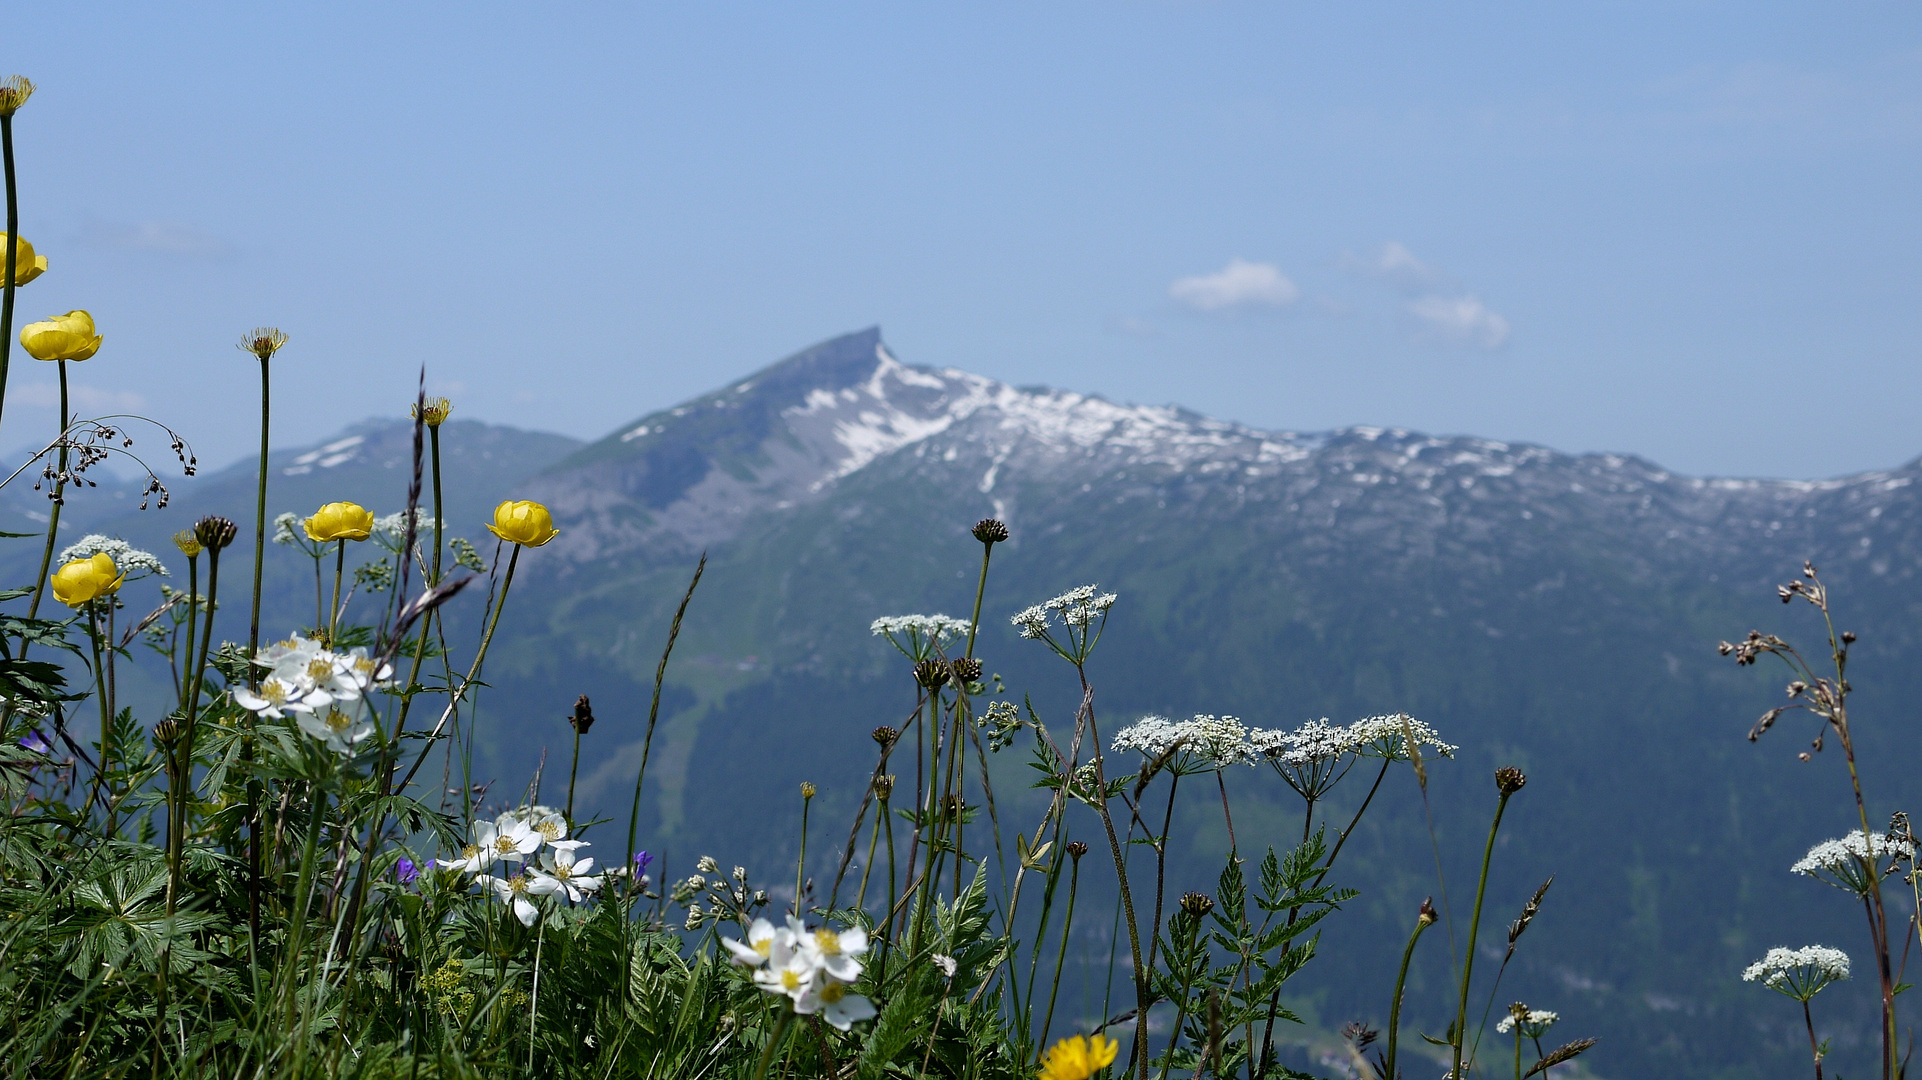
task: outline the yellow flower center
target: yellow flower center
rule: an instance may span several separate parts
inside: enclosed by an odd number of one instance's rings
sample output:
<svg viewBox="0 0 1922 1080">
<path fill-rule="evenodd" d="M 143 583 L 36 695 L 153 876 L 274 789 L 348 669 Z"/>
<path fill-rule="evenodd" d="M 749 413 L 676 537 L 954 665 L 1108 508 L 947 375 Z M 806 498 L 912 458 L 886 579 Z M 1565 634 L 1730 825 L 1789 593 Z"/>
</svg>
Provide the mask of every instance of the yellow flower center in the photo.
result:
<svg viewBox="0 0 1922 1080">
<path fill-rule="evenodd" d="M 375 670 L 375 663 L 371 658 L 362 657 L 354 659 L 353 666 L 356 672 L 367 677 L 371 677 Z"/>
<path fill-rule="evenodd" d="M 286 686 L 277 680 L 269 680 L 261 685 L 261 696 L 273 706 L 278 706 L 284 704 L 288 697 Z"/>
<path fill-rule="evenodd" d="M 325 719 L 326 724 L 330 731 L 336 734 L 345 733 L 352 725 L 352 719 L 337 709 L 330 710 Z"/>
<path fill-rule="evenodd" d="M 472 844 L 467 844 L 462 851 L 462 859 L 471 859 L 478 855 L 481 850 L 478 845 Z"/>
<path fill-rule="evenodd" d="M 819 950 L 825 955 L 832 956 L 839 956 L 842 952 L 838 934 L 830 929 L 822 928 L 814 932 Z"/>
<path fill-rule="evenodd" d="M 800 975 L 792 969 L 784 969 L 781 974 L 783 988 L 790 992 L 800 989 Z"/>
<path fill-rule="evenodd" d="M 309 662 L 306 667 L 306 673 L 309 679 L 316 682 L 324 682 L 333 676 L 333 666 L 330 661 L 318 658 Z"/>
<path fill-rule="evenodd" d="M 494 843 L 495 850 L 502 854 L 508 854 L 513 853 L 517 850 L 514 841 L 508 835 L 499 835 Z"/>
<path fill-rule="evenodd" d="M 835 983 L 827 983 L 821 987 L 817 993 L 820 998 L 824 1003 L 833 1004 L 841 1000 L 846 992 L 844 987 Z"/>
<path fill-rule="evenodd" d="M 528 885 L 527 878 L 523 875 L 517 875 L 506 880 L 508 886 L 513 893 L 518 894 L 523 893 L 526 889 Z"/>
<path fill-rule="evenodd" d="M 542 821 L 534 827 L 536 831 L 549 841 L 558 839 L 563 831 L 563 823 L 555 819 L 550 818 Z"/>
</svg>

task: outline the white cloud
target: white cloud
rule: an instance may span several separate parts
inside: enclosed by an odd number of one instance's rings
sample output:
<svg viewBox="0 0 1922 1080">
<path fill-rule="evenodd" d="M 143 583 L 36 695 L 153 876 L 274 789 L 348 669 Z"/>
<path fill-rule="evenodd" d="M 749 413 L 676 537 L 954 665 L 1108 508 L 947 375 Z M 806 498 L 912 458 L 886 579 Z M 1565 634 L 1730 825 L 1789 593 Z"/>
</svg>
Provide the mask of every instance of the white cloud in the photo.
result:
<svg viewBox="0 0 1922 1080">
<path fill-rule="evenodd" d="M 1430 295 L 1410 301 L 1405 309 L 1438 335 L 1454 340 L 1467 341 L 1492 349 L 1501 346 L 1509 337 L 1510 325 L 1506 318 L 1488 309 L 1480 299 L 1471 295 L 1448 296 Z"/>
<path fill-rule="evenodd" d="M 1239 307 L 1281 307 L 1294 303 L 1301 296 L 1298 287 L 1273 264 L 1251 262 L 1235 257 L 1221 270 L 1211 274 L 1181 278 L 1171 284 L 1169 294 L 1175 300 L 1201 311 L 1217 311 Z"/>
<path fill-rule="evenodd" d="M 137 412 L 146 407 L 144 396 L 132 392 L 105 391 L 84 385 L 76 385 L 70 389 L 70 406 L 77 413 L 98 415 Z M 30 406 L 57 408 L 60 399 L 57 385 L 50 383 L 28 383 L 14 386 L 11 399 Z"/>
</svg>

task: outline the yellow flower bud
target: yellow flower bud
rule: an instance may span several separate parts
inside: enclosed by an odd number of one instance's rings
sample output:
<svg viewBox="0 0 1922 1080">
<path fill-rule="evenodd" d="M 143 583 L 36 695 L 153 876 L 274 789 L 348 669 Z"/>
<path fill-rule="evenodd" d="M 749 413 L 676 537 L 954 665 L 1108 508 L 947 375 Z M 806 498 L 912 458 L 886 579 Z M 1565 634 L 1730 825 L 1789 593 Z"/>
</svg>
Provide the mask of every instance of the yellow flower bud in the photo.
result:
<svg viewBox="0 0 1922 1080">
<path fill-rule="evenodd" d="M 118 589 L 125 579 L 110 555 L 100 552 L 86 559 L 76 559 L 65 564 L 50 577 L 50 585 L 56 599 L 67 606 L 77 608 L 102 596 L 109 595 Z"/>
<path fill-rule="evenodd" d="M 49 265 L 45 256 L 37 255 L 32 244 L 23 237 L 12 238 L 15 246 L 15 286 L 28 284 L 46 271 Z M 4 284 L 4 246 L 8 239 L 8 234 L 0 231 L 0 284 Z"/>
<path fill-rule="evenodd" d="M 94 321 L 89 313 L 83 310 L 74 310 L 64 315 L 29 324 L 21 330 L 20 340 L 23 347 L 34 358 L 45 361 L 85 360 L 96 354 L 102 339 L 95 331 Z"/>
<path fill-rule="evenodd" d="M 451 403 L 446 397 L 428 397 L 421 403 L 417 403 L 412 410 L 414 418 L 421 420 L 427 427 L 439 427 L 451 413 Z"/>
<path fill-rule="evenodd" d="M 333 502 L 325 505 L 303 523 L 307 536 L 317 542 L 328 542 L 336 540 L 364 541 L 371 535 L 374 519 L 371 512 L 352 502 Z"/>
<path fill-rule="evenodd" d="M 176 533 L 172 538 L 175 545 L 183 554 L 190 558 L 197 556 L 204 550 L 204 546 L 191 531 L 183 530 Z"/>
<path fill-rule="evenodd" d="M 536 501 L 503 501 L 495 510 L 493 522 L 486 527 L 500 539 L 523 546 L 543 546 L 559 534 L 547 508 Z"/>
</svg>

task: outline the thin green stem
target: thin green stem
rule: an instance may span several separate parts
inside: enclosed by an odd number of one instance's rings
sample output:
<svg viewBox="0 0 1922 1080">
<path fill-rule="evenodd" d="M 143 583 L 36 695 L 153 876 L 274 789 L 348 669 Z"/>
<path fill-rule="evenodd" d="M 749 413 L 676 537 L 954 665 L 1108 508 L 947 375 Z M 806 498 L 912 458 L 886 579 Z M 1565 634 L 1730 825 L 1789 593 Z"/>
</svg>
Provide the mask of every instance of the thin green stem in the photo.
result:
<svg viewBox="0 0 1922 1080">
<path fill-rule="evenodd" d="M 573 810 L 577 776 L 581 733 L 577 724 L 574 730 L 572 755 L 570 767 L 567 799 L 564 816 L 568 824 L 570 836 L 574 828 Z"/>
<path fill-rule="evenodd" d="M 441 733 L 454 711 L 455 705 L 465 694 L 480 672 L 497 628 L 514 576 L 522 546 L 514 543 L 507 570 L 503 577 L 501 589 L 477 654 L 468 672 L 452 695 L 454 699 L 424 745 L 407 775 L 396 790 L 405 791 L 419 770 L 432 743 Z"/>
<path fill-rule="evenodd" d="M 1462 1056 L 1465 1039 L 1465 1020 L 1480 920 L 1494 845 L 1501 821 L 1512 792 L 1505 790 L 1501 792 L 1486 844 L 1467 940 L 1460 983 L 1457 1014 L 1451 1039 L 1453 1053 L 1452 1058 L 1451 1079 L 1458 1080 L 1462 1077 Z"/>
<path fill-rule="evenodd" d="M 344 561 L 346 538 L 336 540 L 337 551 L 336 566 L 332 599 L 328 617 L 326 621 L 329 647 L 333 647 L 336 638 L 340 616 L 340 600 L 342 581 L 344 574 Z"/>
<path fill-rule="evenodd" d="M 783 1043 L 793 1017 L 793 1011 L 784 1004 L 780 1007 L 780 1014 L 773 1032 L 769 1034 L 767 1042 L 760 1057 L 752 1080 L 764 1080 L 779 1046 Z"/>
<path fill-rule="evenodd" d="M 12 132 L 12 114 L 0 115 L 0 161 L 4 167 L 7 242 L 4 256 L 5 268 L 4 284 L 0 286 L 0 408 L 3 408 L 9 369 L 17 274 L 18 206 Z"/>
<path fill-rule="evenodd" d="M 808 824 L 812 795 L 811 785 L 804 785 L 803 796 L 803 809 L 801 825 L 800 851 L 797 861 L 796 880 L 793 905 L 793 913 L 797 919 L 804 917 L 803 904 L 803 888 L 805 864 L 808 836 Z"/>
<path fill-rule="evenodd" d="M 261 381 L 261 418 L 256 493 L 256 522 L 249 633 L 247 682 L 250 690 L 258 690 L 259 671 L 252 661 L 258 654 L 260 611 L 262 597 L 270 427 L 270 355 L 259 357 Z M 257 951 L 260 935 L 261 859 L 260 780 L 251 774 L 257 719 L 250 710 L 245 718 L 242 760 L 248 774 L 245 813 L 247 826 L 248 902 L 250 937 L 250 958 Z M 210 580 L 218 557 L 216 551 L 210 554 Z M 211 613 L 213 599 L 210 590 L 209 607 Z"/>
<path fill-rule="evenodd" d="M 1397 1075 L 1398 1031 L 1406 979 L 1416 945 L 1421 935 L 1434 921 L 1424 904 L 1424 910 L 1418 917 L 1417 924 L 1406 945 L 1395 982 L 1387 1033 L 1385 1060 L 1385 1080 L 1393 1080 Z"/>
<path fill-rule="evenodd" d="M 987 579 L 993 543 L 984 541 L 982 565 L 977 586 L 977 595 L 970 624 L 966 653 L 966 658 L 972 658 L 985 591 L 985 583 Z"/>
<path fill-rule="evenodd" d="M 1069 897 L 1060 942 L 1056 968 L 1052 982 L 1040 1038 L 1036 1044 L 1037 1048 L 1046 1046 L 1063 971 L 1072 929 L 1072 922 L 1077 898 L 1079 858 L 1074 858 L 1071 867 Z"/>
<path fill-rule="evenodd" d="M 67 371 L 67 361 L 59 360 L 58 365 L 60 396 L 60 438 L 57 461 L 57 474 L 52 499 L 48 529 L 41 563 L 28 613 L 29 620 L 35 618 L 48 582 L 64 498 L 64 486 L 68 462 L 67 432 L 71 423 Z"/>
<path fill-rule="evenodd" d="M 112 715 L 107 697 L 105 670 L 102 659 L 101 636 L 97 611 L 91 603 L 85 611 L 96 679 L 96 691 L 101 719 L 101 735 L 99 772 L 104 777 L 112 769 Z M 107 802 L 108 813 L 105 835 L 110 841 L 116 833 L 118 799 L 109 798 Z M 105 596 L 105 602 L 112 603 L 111 594 Z"/>
</svg>

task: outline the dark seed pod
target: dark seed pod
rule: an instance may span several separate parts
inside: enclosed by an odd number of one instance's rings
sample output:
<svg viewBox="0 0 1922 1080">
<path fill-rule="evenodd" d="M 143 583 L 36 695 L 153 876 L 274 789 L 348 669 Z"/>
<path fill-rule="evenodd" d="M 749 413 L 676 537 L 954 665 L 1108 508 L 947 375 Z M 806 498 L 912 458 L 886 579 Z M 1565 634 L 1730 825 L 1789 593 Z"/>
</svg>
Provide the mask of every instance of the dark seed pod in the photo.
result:
<svg viewBox="0 0 1922 1080">
<path fill-rule="evenodd" d="M 972 658 L 961 658 L 951 662 L 952 673 L 956 681 L 960 683 L 972 682 L 979 679 L 983 669 L 980 661 Z"/>
<path fill-rule="evenodd" d="M 207 516 L 199 520 L 194 527 L 194 536 L 205 548 L 217 551 L 223 549 L 231 544 L 237 535 L 237 527 L 232 520 L 218 516 Z"/>
<path fill-rule="evenodd" d="M 1088 845 L 1084 842 L 1077 840 L 1067 844 L 1065 848 L 1066 853 L 1072 858 L 1078 861 L 1089 850 Z"/>
<path fill-rule="evenodd" d="M 884 748 L 891 746 L 899 736 L 899 731 L 892 727 L 883 725 L 872 730 L 871 736 L 876 743 Z"/>
<path fill-rule="evenodd" d="M 1182 910 L 1191 916 L 1198 919 L 1208 914 L 1214 908 L 1214 902 L 1212 898 L 1205 894 L 1197 892 L 1188 892 L 1181 897 L 1179 903 Z"/>
<path fill-rule="evenodd" d="M 996 519 L 981 519 L 973 526 L 972 533 L 975 538 L 985 544 L 991 545 L 995 543 L 1008 541 L 1010 533 L 1006 524 Z"/>
<path fill-rule="evenodd" d="M 155 724 L 152 730 L 152 736 L 157 743 L 164 746 L 170 746 L 178 739 L 180 732 L 180 726 L 177 720 L 167 719 Z"/>
<path fill-rule="evenodd" d="M 589 696 L 583 694 L 578 697 L 569 720 L 571 726 L 580 734 L 585 735 L 596 720 L 592 712 Z"/>
<path fill-rule="evenodd" d="M 1504 796 L 1511 795 L 1522 788 L 1526 782 L 1526 777 L 1520 770 L 1512 767 L 1504 767 L 1497 770 L 1495 774 L 1495 781 L 1499 792 Z"/>
<path fill-rule="evenodd" d="M 950 678 L 950 666 L 946 663 L 933 660 L 923 660 L 913 668 L 914 677 L 919 684 L 931 690 L 945 685 Z"/>
</svg>

